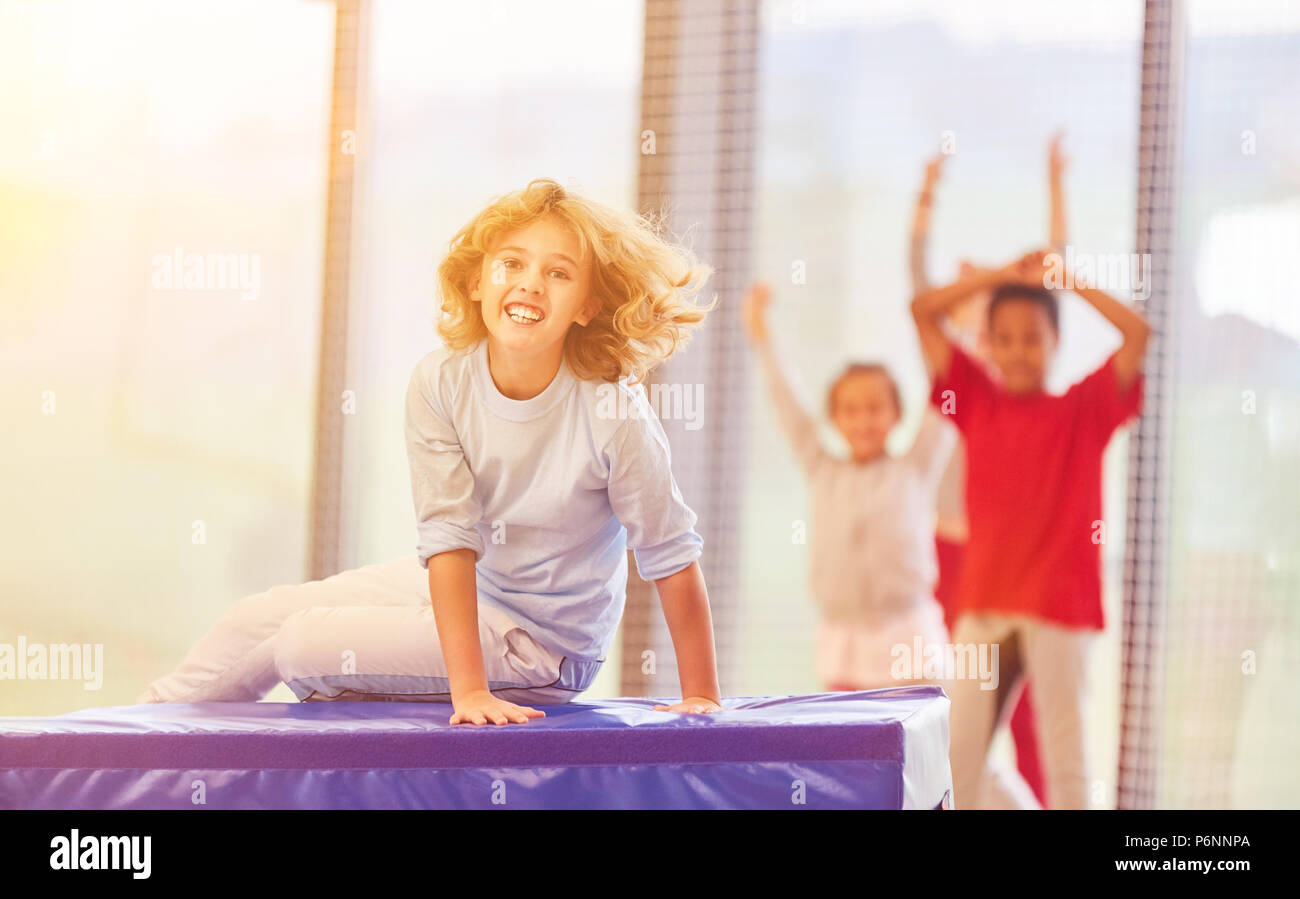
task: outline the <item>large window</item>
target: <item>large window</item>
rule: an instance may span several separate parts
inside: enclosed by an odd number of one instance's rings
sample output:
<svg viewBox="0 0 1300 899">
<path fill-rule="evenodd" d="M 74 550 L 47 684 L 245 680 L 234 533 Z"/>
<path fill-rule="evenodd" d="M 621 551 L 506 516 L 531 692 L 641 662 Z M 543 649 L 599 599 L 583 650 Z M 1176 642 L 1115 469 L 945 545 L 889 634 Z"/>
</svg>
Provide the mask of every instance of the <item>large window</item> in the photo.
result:
<svg viewBox="0 0 1300 899">
<path fill-rule="evenodd" d="M 1197 2 L 1188 6 L 1183 149 L 1176 256 L 1180 280 L 1173 326 L 1176 337 L 1167 629 L 1164 638 L 1164 710 L 1160 805 L 1175 807 L 1295 807 L 1300 797 L 1294 766 L 1300 751 L 1300 712 L 1293 675 L 1300 661 L 1300 310 L 1295 261 L 1300 244 L 1300 12 L 1288 5 Z"/>
<path fill-rule="evenodd" d="M 317 335 L 333 6 L 314 2 L 172 3 L 154 2 L 0 3 L 0 260 L 0 416 L 5 422 L 0 534 L 0 640 L 102 645 L 102 684 L 92 693 L 78 680 L 7 681 L 0 691 L 0 714 L 38 714 L 131 702 L 147 682 L 168 670 L 239 596 L 304 579 Z"/>
</svg>

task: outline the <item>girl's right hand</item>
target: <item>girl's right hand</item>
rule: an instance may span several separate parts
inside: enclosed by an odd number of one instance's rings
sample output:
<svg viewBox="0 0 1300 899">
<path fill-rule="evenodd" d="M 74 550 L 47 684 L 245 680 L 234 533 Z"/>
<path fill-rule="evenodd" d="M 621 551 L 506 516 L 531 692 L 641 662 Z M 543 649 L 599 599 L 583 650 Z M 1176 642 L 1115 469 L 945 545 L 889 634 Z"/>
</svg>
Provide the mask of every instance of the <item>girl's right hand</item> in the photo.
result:
<svg viewBox="0 0 1300 899">
<path fill-rule="evenodd" d="M 1049 144 L 1048 162 L 1050 178 L 1059 181 L 1066 167 L 1068 160 L 1062 149 L 1062 143 L 1064 136 L 1063 132 L 1058 131 L 1053 136 Z"/>
<path fill-rule="evenodd" d="M 449 724 L 468 723 L 479 725 L 486 724 L 489 720 L 498 725 L 510 723 L 527 723 L 530 718 L 545 717 L 545 712 L 526 706 L 522 706 L 500 699 L 487 690 L 477 690 L 459 697 L 453 696 L 454 713 L 449 720 Z"/>
<path fill-rule="evenodd" d="M 1012 282 L 1040 288 L 1045 286 L 1046 266 L 1046 257 L 1054 251 L 1046 249 L 1039 249 L 1026 254 L 1003 268 L 1002 273 L 1005 279 Z"/>
<path fill-rule="evenodd" d="M 757 281 L 750 287 L 745 300 L 743 310 L 743 321 L 750 340 L 757 345 L 766 344 L 768 337 L 766 317 L 766 310 L 771 297 L 771 288 L 766 282 Z"/>
<path fill-rule="evenodd" d="M 942 172 L 942 168 L 947 156 L 941 153 L 927 160 L 924 179 L 923 191 L 928 193 L 937 183 L 940 179 Z"/>
</svg>

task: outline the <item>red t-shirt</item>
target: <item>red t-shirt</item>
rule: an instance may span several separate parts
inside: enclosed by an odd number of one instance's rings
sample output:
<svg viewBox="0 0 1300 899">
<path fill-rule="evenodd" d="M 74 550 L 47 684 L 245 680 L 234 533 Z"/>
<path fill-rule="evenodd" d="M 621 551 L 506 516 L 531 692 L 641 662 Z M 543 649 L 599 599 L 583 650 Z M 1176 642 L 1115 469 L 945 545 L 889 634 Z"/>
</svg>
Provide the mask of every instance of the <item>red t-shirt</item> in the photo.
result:
<svg viewBox="0 0 1300 899">
<path fill-rule="evenodd" d="M 1124 394 L 1118 388 L 1111 358 L 1060 396 L 1048 394 L 1016 395 L 1005 392 L 975 360 L 955 344 L 947 376 L 935 379 L 930 400 L 940 411 L 949 414 L 965 438 L 967 458 L 965 494 L 969 533 L 953 614 L 984 612 L 1027 615 L 1071 627 L 1102 628 L 1101 569 L 1102 455 L 1114 431 L 1141 410 L 1143 387 L 1141 372 Z"/>
</svg>

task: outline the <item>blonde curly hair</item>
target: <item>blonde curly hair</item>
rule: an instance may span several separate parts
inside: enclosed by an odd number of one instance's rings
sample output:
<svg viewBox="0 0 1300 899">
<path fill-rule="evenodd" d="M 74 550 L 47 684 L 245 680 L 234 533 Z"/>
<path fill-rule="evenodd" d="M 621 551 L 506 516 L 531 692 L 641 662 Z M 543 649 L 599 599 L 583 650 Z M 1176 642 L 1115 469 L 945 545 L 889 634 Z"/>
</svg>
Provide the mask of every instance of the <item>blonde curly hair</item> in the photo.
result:
<svg viewBox="0 0 1300 899">
<path fill-rule="evenodd" d="M 456 234 L 438 268 L 442 314 L 436 327 L 441 338 L 453 350 L 467 350 L 488 335 L 480 304 L 470 299 L 470 284 L 502 235 L 548 217 L 570 228 L 578 239 L 583 258 L 593 260 L 592 293 L 600 298 L 600 310 L 585 327 L 573 323 L 565 339 L 564 356 L 577 378 L 613 381 L 626 377 L 635 384 L 689 341 L 692 332 L 717 304 L 717 296 L 708 307 L 695 305 L 689 298 L 701 290 L 714 269 L 698 261 L 689 249 L 661 236 L 664 218 L 619 211 L 576 195 L 550 178 L 533 179 L 524 189 L 497 197 Z"/>
</svg>

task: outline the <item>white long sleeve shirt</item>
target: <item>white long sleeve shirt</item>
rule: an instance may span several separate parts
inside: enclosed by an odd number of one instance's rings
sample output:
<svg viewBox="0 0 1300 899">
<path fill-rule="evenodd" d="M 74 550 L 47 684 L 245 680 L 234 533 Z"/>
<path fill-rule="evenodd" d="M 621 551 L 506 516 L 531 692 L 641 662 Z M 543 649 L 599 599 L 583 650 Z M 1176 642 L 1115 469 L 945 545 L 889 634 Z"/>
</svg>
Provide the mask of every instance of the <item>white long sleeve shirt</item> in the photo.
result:
<svg viewBox="0 0 1300 899">
<path fill-rule="evenodd" d="M 875 627 L 888 620 L 914 614 L 920 607 L 933 602 L 933 589 L 938 574 L 934 542 L 936 489 L 957 438 L 956 430 L 927 404 L 921 427 L 909 451 L 901 456 L 885 456 L 864 465 L 837 457 L 824 447 L 819 437 L 817 423 L 797 394 L 775 348 L 769 342 L 758 353 L 778 421 L 809 484 L 812 512 L 807 534 L 813 596 L 826 622 Z"/>
<path fill-rule="evenodd" d="M 422 568 L 434 554 L 465 547 L 475 550 L 479 601 L 505 610 L 540 643 L 567 656 L 573 689 L 584 689 L 605 659 L 623 612 L 626 597 L 627 549 L 630 545 L 641 577 L 653 581 L 677 572 L 702 556 L 702 538 L 694 529 L 697 516 L 685 503 L 671 474 L 669 443 L 642 385 L 577 379 L 565 361 L 546 390 L 522 402 L 506 397 L 495 386 L 488 367 L 486 339 L 462 354 L 442 347 L 427 354 L 415 365 L 407 391 L 405 429 L 418 534 L 417 550 Z"/>
</svg>

